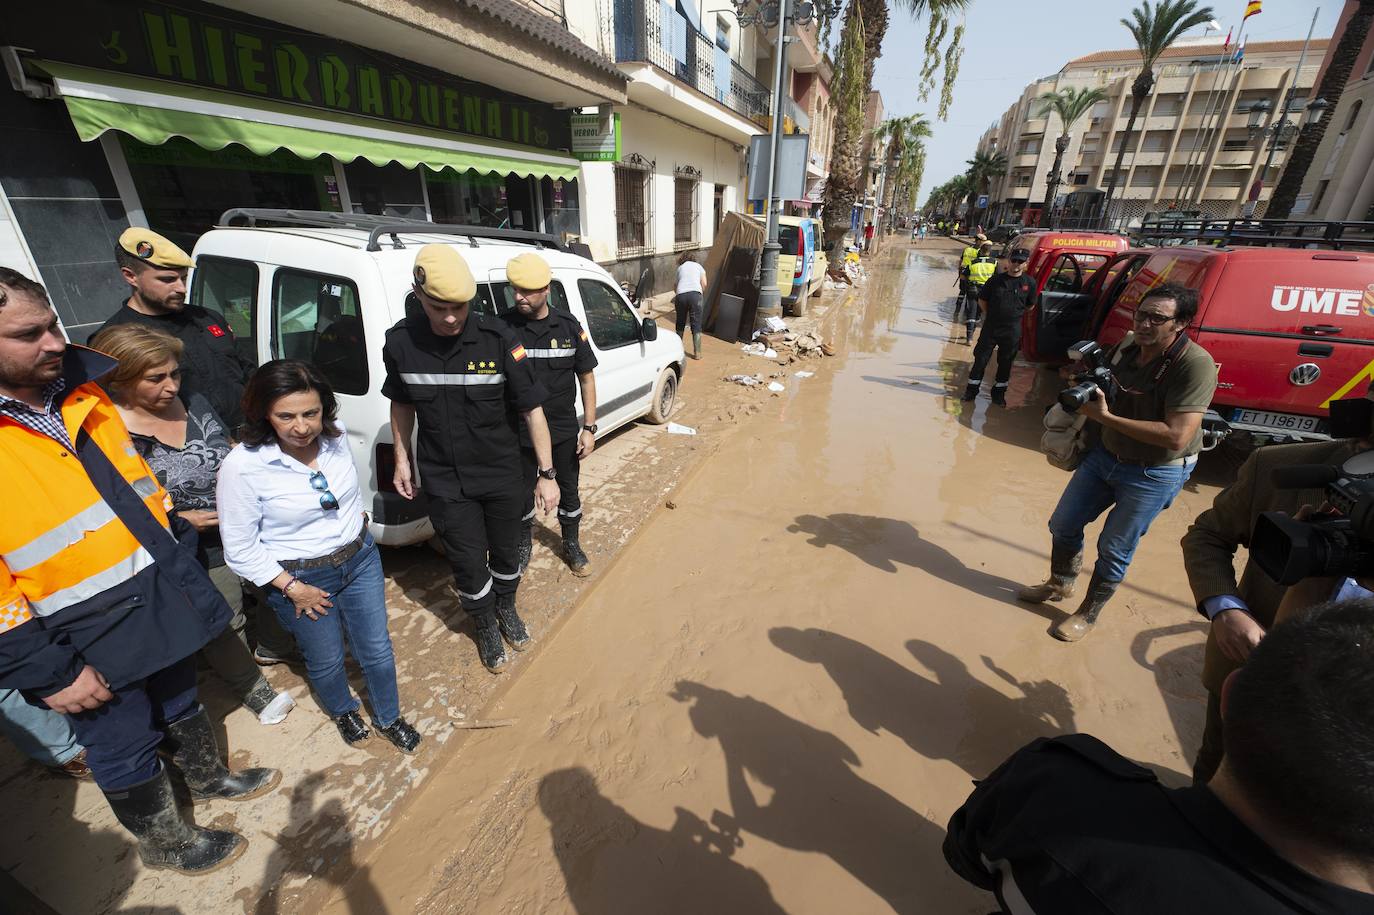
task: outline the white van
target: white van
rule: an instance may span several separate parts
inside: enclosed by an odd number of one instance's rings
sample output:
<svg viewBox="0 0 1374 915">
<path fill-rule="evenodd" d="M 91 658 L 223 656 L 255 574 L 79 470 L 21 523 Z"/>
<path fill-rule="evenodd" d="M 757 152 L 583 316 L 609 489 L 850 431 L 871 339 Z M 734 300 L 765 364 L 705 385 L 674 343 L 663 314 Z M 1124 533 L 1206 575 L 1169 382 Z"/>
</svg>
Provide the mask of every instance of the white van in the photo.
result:
<svg viewBox="0 0 1374 915">
<path fill-rule="evenodd" d="M 334 386 L 371 519 L 371 533 L 378 544 L 396 546 L 424 541 L 433 534 L 422 497 L 409 502 L 395 492 L 392 482 L 394 464 L 389 422 L 390 402 L 380 393 L 385 374 L 381 356 L 384 333 L 418 305 L 411 294 L 413 261 L 418 248 L 430 242 L 458 247 L 478 282 L 474 309 L 500 315 L 514 306 L 504 268 L 512 256 L 536 248 L 552 267 L 551 305 L 572 312 L 586 328 L 600 364 L 596 367 L 598 438 L 641 417 L 653 423 L 667 422 L 686 363 L 680 337 L 658 334 L 654 320 L 637 315 L 610 274 L 594 262 L 561 249 L 554 237 L 530 232 L 441 225 L 382 217 L 320 212 L 244 209 L 225 212 L 218 227 L 202 235 L 194 248 L 190 301 L 224 314 L 241 347 L 259 364 L 280 357 L 315 362 Z"/>
</svg>

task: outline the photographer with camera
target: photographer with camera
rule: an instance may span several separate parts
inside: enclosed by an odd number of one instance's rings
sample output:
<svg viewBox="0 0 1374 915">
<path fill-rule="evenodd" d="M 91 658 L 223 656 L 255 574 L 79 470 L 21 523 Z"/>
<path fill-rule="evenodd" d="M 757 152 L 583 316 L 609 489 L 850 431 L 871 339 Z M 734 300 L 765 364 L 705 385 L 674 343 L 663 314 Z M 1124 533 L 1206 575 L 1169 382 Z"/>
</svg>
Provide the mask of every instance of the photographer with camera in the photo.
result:
<svg viewBox="0 0 1374 915">
<path fill-rule="evenodd" d="M 1328 499 L 1321 479 L 1311 470 L 1324 468 L 1336 476 L 1348 460 L 1374 449 L 1374 384 L 1364 396 L 1331 403 L 1332 433 L 1336 440 L 1261 447 L 1250 455 L 1240 469 L 1235 482 L 1217 495 L 1211 508 L 1201 513 L 1181 540 L 1185 566 L 1199 611 L 1211 621 L 1202 676 L 1209 697 L 1203 740 L 1193 767 L 1194 783 L 1208 783 L 1222 759 L 1221 686 L 1231 672 L 1241 666 L 1278 618 L 1291 586 L 1267 575 L 1262 565 L 1292 566 L 1295 576 L 1313 573 L 1315 585 L 1329 589 L 1318 600 L 1330 597 L 1331 577 L 1346 594 L 1358 587 L 1344 575 L 1329 575 L 1330 551 L 1324 551 L 1323 562 L 1303 562 L 1286 543 L 1270 548 L 1265 529 L 1275 533 L 1274 513 L 1296 518 L 1304 516 L 1304 507 L 1317 507 Z M 1250 553 L 1238 583 L 1235 573 L 1234 553 L 1243 545 Z M 1266 515 L 1271 520 L 1265 525 L 1259 524 Z"/>
<path fill-rule="evenodd" d="M 1072 596 L 1082 560 L 1085 527 L 1110 508 L 1098 542 L 1098 555 L 1088 590 L 1075 614 L 1056 623 L 1051 633 L 1062 641 L 1079 641 L 1092 630 L 1100 613 L 1121 583 L 1139 542 L 1156 516 L 1168 507 L 1191 474 L 1202 446 L 1201 422 L 1216 387 L 1217 369 L 1209 353 L 1189 339 L 1185 331 L 1198 310 L 1197 292 L 1167 282 L 1148 290 L 1135 308 L 1134 332 L 1102 355 L 1100 364 L 1081 375 L 1079 384 L 1060 395 L 1061 406 L 1081 405 L 1078 412 L 1101 426 L 1100 443 L 1087 451 L 1062 495 L 1048 525 L 1052 536 L 1050 575 L 1046 582 L 1020 590 L 1019 599 L 1036 603 L 1061 600 Z"/>
</svg>

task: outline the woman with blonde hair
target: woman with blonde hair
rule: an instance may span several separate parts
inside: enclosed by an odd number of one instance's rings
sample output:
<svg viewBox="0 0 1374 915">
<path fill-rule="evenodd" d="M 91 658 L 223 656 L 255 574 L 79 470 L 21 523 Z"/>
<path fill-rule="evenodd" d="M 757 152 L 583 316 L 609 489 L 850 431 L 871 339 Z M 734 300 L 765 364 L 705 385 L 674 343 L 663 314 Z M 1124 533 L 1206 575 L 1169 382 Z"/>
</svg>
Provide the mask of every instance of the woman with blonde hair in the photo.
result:
<svg viewBox="0 0 1374 915">
<path fill-rule="evenodd" d="M 174 512 L 196 529 L 198 537 L 197 557 L 234 613 L 229 627 L 202 648 L 202 656 L 222 678 L 239 701 L 265 724 L 281 723 L 295 703 L 289 694 L 276 692 L 261 674 L 246 641 L 243 590 L 240 580 L 225 564 L 216 508 L 216 478 L 222 462 L 233 446 L 229 430 L 204 397 L 194 393 L 186 404 L 180 400 L 182 341 L 148 325 L 129 323 L 108 327 L 91 340 L 90 346 L 118 360 L 118 366 L 103 381 L 131 435 L 135 448 L 149 465 L 172 499 Z"/>
</svg>

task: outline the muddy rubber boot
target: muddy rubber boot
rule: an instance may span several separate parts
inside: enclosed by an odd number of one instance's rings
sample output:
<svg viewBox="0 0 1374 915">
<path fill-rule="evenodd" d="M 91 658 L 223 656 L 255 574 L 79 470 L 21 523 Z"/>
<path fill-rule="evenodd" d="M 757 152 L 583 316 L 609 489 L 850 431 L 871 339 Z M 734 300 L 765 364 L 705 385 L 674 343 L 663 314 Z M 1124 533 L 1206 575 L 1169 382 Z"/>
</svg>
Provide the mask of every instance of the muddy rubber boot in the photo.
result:
<svg viewBox="0 0 1374 915">
<path fill-rule="evenodd" d="M 521 536 L 518 547 L 518 556 L 519 568 L 522 574 L 528 568 L 532 553 L 532 530 L 533 522 L 530 518 L 522 521 Z"/>
<path fill-rule="evenodd" d="M 275 788 L 281 782 L 281 771 L 269 768 L 251 768 L 236 772 L 229 770 L 222 761 L 208 713 L 201 707 L 195 714 L 167 726 L 162 748 L 181 775 L 194 799 L 246 800 L 260 796 Z"/>
<path fill-rule="evenodd" d="M 701 333 L 697 332 L 692 332 L 693 348 L 692 358 L 698 360 L 702 358 L 702 350 Z"/>
<path fill-rule="evenodd" d="M 501 636 L 516 650 L 524 650 L 530 642 L 531 638 L 525 624 L 518 615 L 515 604 L 515 595 L 497 595 L 495 600 L 496 606 L 495 614 Z"/>
<path fill-rule="evenodd" d="M 1007 405 L 1006 398 L 1006 388 L 1001 386 L 994 385 L 991 394 L 991 402 L 996 405 L 1005 407 Z"/>
<path fill-rule="evenodd" d="M 564 555 L 565 560 L 573 574 L 579 577 L 588 577 L 591 573 L 590 562 L 580 545 L 579 536 L 579 524 L 575 523 L 569 524 L 565 523 L 561 525 Z"/>
<path fill-rule="evenodd" d="M 1102 579 L 1094 572 L 1079 609 L 1071 616 L 1055 624 L 1051 631 L 1053 636 L 1061 641 L 1074 642 L 1081 640 L 1092 630 L 1102 609 L 1114 594 L 1120 582 L 1109 582 Z"/>
<path fill-rule="evenodd" d="M 1083 556 L 1081 551 L 1070 554 L 1066 548 L 1052 545 L 1050 576 L 1044 583 L 1024 587 L 1016 593 L 1019 600 L 1034 603 L 1063 600 L 1074 595 L 1077 579 L 1081 568 Z"/>
<path fill-rule="evenodd" d="M 274 725 L 283 722 L 296 703 L 289 693 L 275 691 L 267 682 L 259 682 L 243 700 L 243 705 L 255 714 L 262 725 Z"/>
<path fill-rule="evenodd" d="M 961 401 L 967 402 L 975 400 L 980 390 L 981 382 L 969 382 L 961 396 Z"/>
<path fill-rule="evenodd" d="M 495 612 L 489 612 L 478 615 L 475 621 L 477 629 L 476 640 L 479 657 L 484 667 L 493 673 L 498 673 L 506 667 L 509 659 L 507 655 Z"/>
<path fill-rule="evenodd" d="M 165 768 L 151 780 L 122 790 L 104 793 L 119 822 L 137 839 L 139 856 L 146 867 L 171 869 L 186 875 L 200 875 L 219 869 L 239 857 L 247 847 L 248 841 L 236 832 L 203 829 L 187 821 L 178 808 L 168 774 Z"/>
</svg>

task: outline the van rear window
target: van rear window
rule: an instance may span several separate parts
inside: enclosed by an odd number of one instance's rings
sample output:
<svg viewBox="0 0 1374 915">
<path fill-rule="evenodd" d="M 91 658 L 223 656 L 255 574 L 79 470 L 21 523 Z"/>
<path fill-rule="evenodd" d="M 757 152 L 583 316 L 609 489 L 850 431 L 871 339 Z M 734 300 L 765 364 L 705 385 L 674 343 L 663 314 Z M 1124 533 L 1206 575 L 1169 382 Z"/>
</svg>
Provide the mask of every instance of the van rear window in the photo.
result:
<svg viewBox="0 0 1374 915">
<path fill-rule="evenodd" d="M 796 226 L 784 225 L 779 225 L 779 243 L 781 247 L 781 253 L 785 255 L 795 255 L 798 249 L 800 227 Z"/>
</svg>

